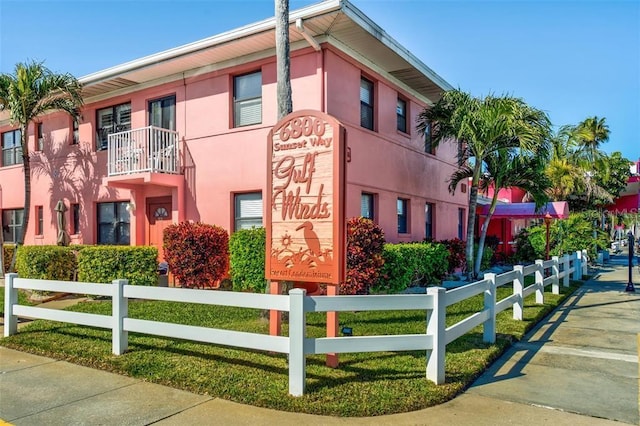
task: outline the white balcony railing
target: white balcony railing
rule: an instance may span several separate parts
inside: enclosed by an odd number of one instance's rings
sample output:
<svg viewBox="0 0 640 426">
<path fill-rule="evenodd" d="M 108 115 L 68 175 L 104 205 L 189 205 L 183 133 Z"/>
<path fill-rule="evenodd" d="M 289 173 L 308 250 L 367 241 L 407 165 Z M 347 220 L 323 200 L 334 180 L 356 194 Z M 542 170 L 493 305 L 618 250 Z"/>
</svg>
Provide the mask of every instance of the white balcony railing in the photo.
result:
<svg viewBox="0 0 640 426">
<path fill-rule="evenodd" d="M 152 126 L 114 133 L 108 135 L 108 176 L 114 176 L 145 172 L 179 174 L 178 137 L 179 132 Z"/>
</svg>

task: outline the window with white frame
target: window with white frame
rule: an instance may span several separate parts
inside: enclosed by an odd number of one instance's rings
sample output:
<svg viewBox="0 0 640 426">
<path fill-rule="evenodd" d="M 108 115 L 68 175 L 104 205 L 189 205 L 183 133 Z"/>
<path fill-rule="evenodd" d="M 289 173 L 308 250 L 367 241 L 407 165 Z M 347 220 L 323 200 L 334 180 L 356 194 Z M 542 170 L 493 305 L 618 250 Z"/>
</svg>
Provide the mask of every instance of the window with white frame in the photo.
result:
<svg viewBox="0 0 640 426">
<path fill-rule="evenodd" d="M 429 240 L 434 238 L 434 231 L 433 227 L 434 221 L 434 213 L 435 205 L 432 203 L 425 203 L 425 238 Z"/>
<path fill-rule="evenodd" d="M 374 131 L 374 83 L 361 76 L 360 87 L 360 108 L 361 126 Z"/>
<path fill-rule="evenodd" d="M 97 139 L 96 150 L 103 150 L 108 148 L 108 134 L 131 130 L 131 104 L 129 103 L 122 104 L 97 110 Z"/>
<path fill-rule="evenodd" d="M 409 232 L 408 227 L 408 213 L 409 201 L 408 199 L 398 198 L 397 201 L 397 217 L 398 233 L 404 234 Z"/>
<path fill-rule="evenodd" d="M 72 135 L 71 144 L 75 145 L 79 144 L 79 120 L 76 118 L 72 118 Z"/>
<path fill-rule="evenodd" d="M 108 245 L 130 245 L 130 214 L 127 208 L 129 201 L 121 202 L 109 202 L 97 204 L 97 216 L 98 228 L 97 243 Z"/>
<path fill-rule="evenodd" d="M 261 71 L 252 73 L 243 75 L 235 76 L 233 82 L 234 120 L 234 127 L 238 127 L 262 123 L 262 76 Z"/>
<path fill-rule="evenodd" d="M 21 235 L 24 213 L 24 209 L 7 209 L 2 211 L 2 226 L 3 238 L 5 242 L 9 242 L 16 243 Z"/>
<path fill-rule="evenodd" d="M 36 137 L 37 141 L 36 150 L 41 152 L 44 148 L 44 137 L 43 124 L 44 123 L 40 122 L 36 124 Z"/>
<path fill-rule="evenodd" d="M 253 193 L 243 193 L 235 194 L 234 216 L 235 216 L 234 230 L 249 229 L 253 227 L 263 227 L 263 202 L 261 192 L 255 192 Z"/>
<path fill-rule="evenodd" d="M 2 134 L 2 166 L 8 166 L 16 164 L 22 164 L 23 160 L 22 158 L 21 135 L 21 131 L 17 129 L 15 130 L 9 131 Z"/>
<path fill-rule="evenodd" d="M 44 231 L 44 227 L 43 206 L 35 206 L 36 218 L 36 235 L 41 236 L 43 235 Z"/>
<path fill-rule="evenodd" d="M 176 98 L 174 94 L 160 99 L 149 101 L 149 125 L 165 129 L 172 130 L 176 130 L 176 110 L 175 112 Z"/>
<path fill-rule="evenodd" d="M 397 106 L 396 110 L 397 118 L 397 130 L 402 131 L 400 132 L 408 133 L 407 128 L 408 130 L 407 121 L 407 102 L 401 98 L 397 98 Z"/>
<path fill-rule="evenodd" d="M 361 216 L 370 220 L 374 220 L 374 210 L 375 194 L 362 192 L 361 197 Z"/>
</svg>

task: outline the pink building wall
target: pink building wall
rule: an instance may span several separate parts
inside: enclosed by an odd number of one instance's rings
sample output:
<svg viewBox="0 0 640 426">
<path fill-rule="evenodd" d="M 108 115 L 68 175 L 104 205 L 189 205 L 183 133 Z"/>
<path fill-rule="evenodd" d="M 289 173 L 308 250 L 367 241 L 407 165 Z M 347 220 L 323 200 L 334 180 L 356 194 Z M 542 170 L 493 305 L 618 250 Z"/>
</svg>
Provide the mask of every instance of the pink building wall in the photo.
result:
<svg viewBox="0 0 640 426">
<path fill-rule="evenodd" d="M 148 244 L 146 204 L 149 198 L 166 196 L 172 198 L 172 221 L 191 220 L 220 225 L 233 232 L 234 214 L 234 193 L 266 191 L 267 156 L 266 143 L 268 131 L 277 122 L 275 57 L 256 61 L 96 101 L 89 100 L 82 110 L 79 145 L 71 145 L 71 120 L 63 113 L 54 113 L 42 118 L 46 143 L 44 153 L 33 152 L 36 144 L 33 127 L 29 129 L 29 143 L 32 153 L 32 212 L 24 244 L 54 244 L 56 239 L 56 218 L 53 208 L 60 198 L 67 204 L 80 203 L 80 233 L 72 235 L 72 243 L 93 244 L 97 239 L 97 202 L 130 201 L 130 244 Z M 318 109 L 337 117 L 347 127 L 347 143 L 351 150 L 351 161 L 348 165 L 347 217 L 360 216 L 360 196 L 363 191 L 375 194 L 376 221 L 385 231 L 387 242 L 423 240 L 425 233 L 425 202 L 435 203 L 434 232 L 436 240 L 458 237 L 458 208 L 467 208 L 467 194 L 458 191 L 452 196 L 447 189 L 447 179 L 455 169 L 455 147 L 447 145 L 440 146 L 435 155 L 425 153 L 422 137 L 415 132 L 415 119 L 425 105 L 405 89 L 396 85 L 329 45 L 324 45 L 320 53 L 308 48 L 292 52 L 291 74 L 294 109 Z M 176 127 L 181 143 L 183 174 L 176 176 L 153 176 L 150 183 L 143 183 L 148 176 L 107 177 L 107 151 L 96 151 L 96 109 L 131 102 L 131 129 L 148 126 L 147 102 L 168 95 L 176 96 Z M 232 106 L 233 76 L 258 70 L 262 71 L 262 123 L 233 129 Z M 0 167 L 0 209 L 19 209 L 24 203 L 22 166 Z M 359 94 L 361 74 L 375 83 L 375 132 L 361 127 Z M 407 234 L 397 234 L 396 201 L 398 197 L 409 199 L 409 229 Z M 408 134 L 396 130 L 396 103 L 399 95 L 407 101 L 409 119 Z M 44 231 L 42 236 L 35 236 L 35 206 L 44 206 Z M 0 124 L 0 134 L 12 129 L 7 122 Z"/>
</svg>

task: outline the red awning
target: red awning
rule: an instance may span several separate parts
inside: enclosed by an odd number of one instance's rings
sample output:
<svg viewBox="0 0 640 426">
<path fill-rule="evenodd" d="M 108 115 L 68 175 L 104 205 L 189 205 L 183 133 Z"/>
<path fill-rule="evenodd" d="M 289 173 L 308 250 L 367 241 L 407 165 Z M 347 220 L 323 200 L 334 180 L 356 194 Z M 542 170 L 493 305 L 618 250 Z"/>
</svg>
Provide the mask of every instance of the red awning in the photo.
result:
<svg viewBox="0 0 640 426">
<path fill-rule="evenodd" d="M 560 202 L 550 202 L 542 206 L 537 212 L 536 210 L 535 203 L 517 203 L 501 204 L 497 205 L 492 218 L 500 219 L 504 218 L 511 219 L 543 218 L 548 212 L 552 218 L 562 219 L 567 218 L 569 214 L 568 202 L 562 201 Z M 487 216 L 490 206 L 488 205 L 483 205 L 479 210 L 479 214 L 482 216 Z"/>
</svg>

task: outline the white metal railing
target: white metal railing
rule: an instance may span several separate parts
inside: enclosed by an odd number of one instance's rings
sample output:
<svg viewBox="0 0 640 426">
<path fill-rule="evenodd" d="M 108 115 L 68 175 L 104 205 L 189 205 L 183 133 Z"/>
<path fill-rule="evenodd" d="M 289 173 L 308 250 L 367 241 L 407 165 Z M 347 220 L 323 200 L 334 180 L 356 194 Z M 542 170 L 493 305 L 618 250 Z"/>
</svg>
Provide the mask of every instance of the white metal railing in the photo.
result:
<svg viewBox="0 0 640 426">
<path fill-rule="evenodd" d="M 108 135 L 108 176 L 115 176 L 143 172 L 153 172 L 179 174 L 178 132 L 153 126 L 140 128 L 114 133 Z"/>
<path fill-rule="evenodd" d="M 289 354 L 289 394 L 300 397 L 305 391 L 306 355 L 332 353 L 421 350 L 426 350 L 426 378 L 438 384 L 444 383 L 446 345 L 478 326 L 483 325 L 483 341 L 494 344 L 496 337 L 496 314 L 513 307 L 513 319 L 522 320 L 524 298 L 535 292 L 537 303 L 543 303 L 544 287 L 551 284 L 553 293 L 559 293 L 558 283 L 561 278 L 565 286 L 569 286 L 569 274 L 573 273 L 573 279 L 581 279 L 586 272 L 587 259 L 586 250 L 544 262 L 540 260 L 529 266 L 515 265 L 514 270 L 501 274 L 485 274 L 483 280 L 448 291 L 441 287 L 428 288 L 427 294 L 359 296 L 306 296 L 303 289 L 293 289 L 288 295 L 253 294 L 190 289 L 130 286 L 126 280 L 115 280 L 110 284 L 80 283 L 19 278 L 16 274 L 7 274 L 5 281 L 5 302 L 4 337 L 17 333 L 17 317 L 24 317 L 74 323 L 112 330 L 112 352 L 118 356 L 128 349 L 128 332 L 132 332 Z M 158 300 L 241 307 L 289 312 L 289 337 L 277 336 L 128 318 L 128 299 Z M 425 312 L 426 325 L 424 333 L 401 335 L 306 338 L 306 314 L 311 312 L 371 311 L 380 310 L 419 310 Z M 18 305 L 17 289 L 28 289 L 107 296 L 112 296 L 112 315 L 100 315 Z M 451 326 L 446 327 L 446 307 L 480 294 L 484 294 L 484 308 Z M 496 296 L 496 288 L 512 283 L 513 293 L 499 301 Z M 525 287 L 525 276 L 534 274 L 534 283 Z"/>
</svg>

